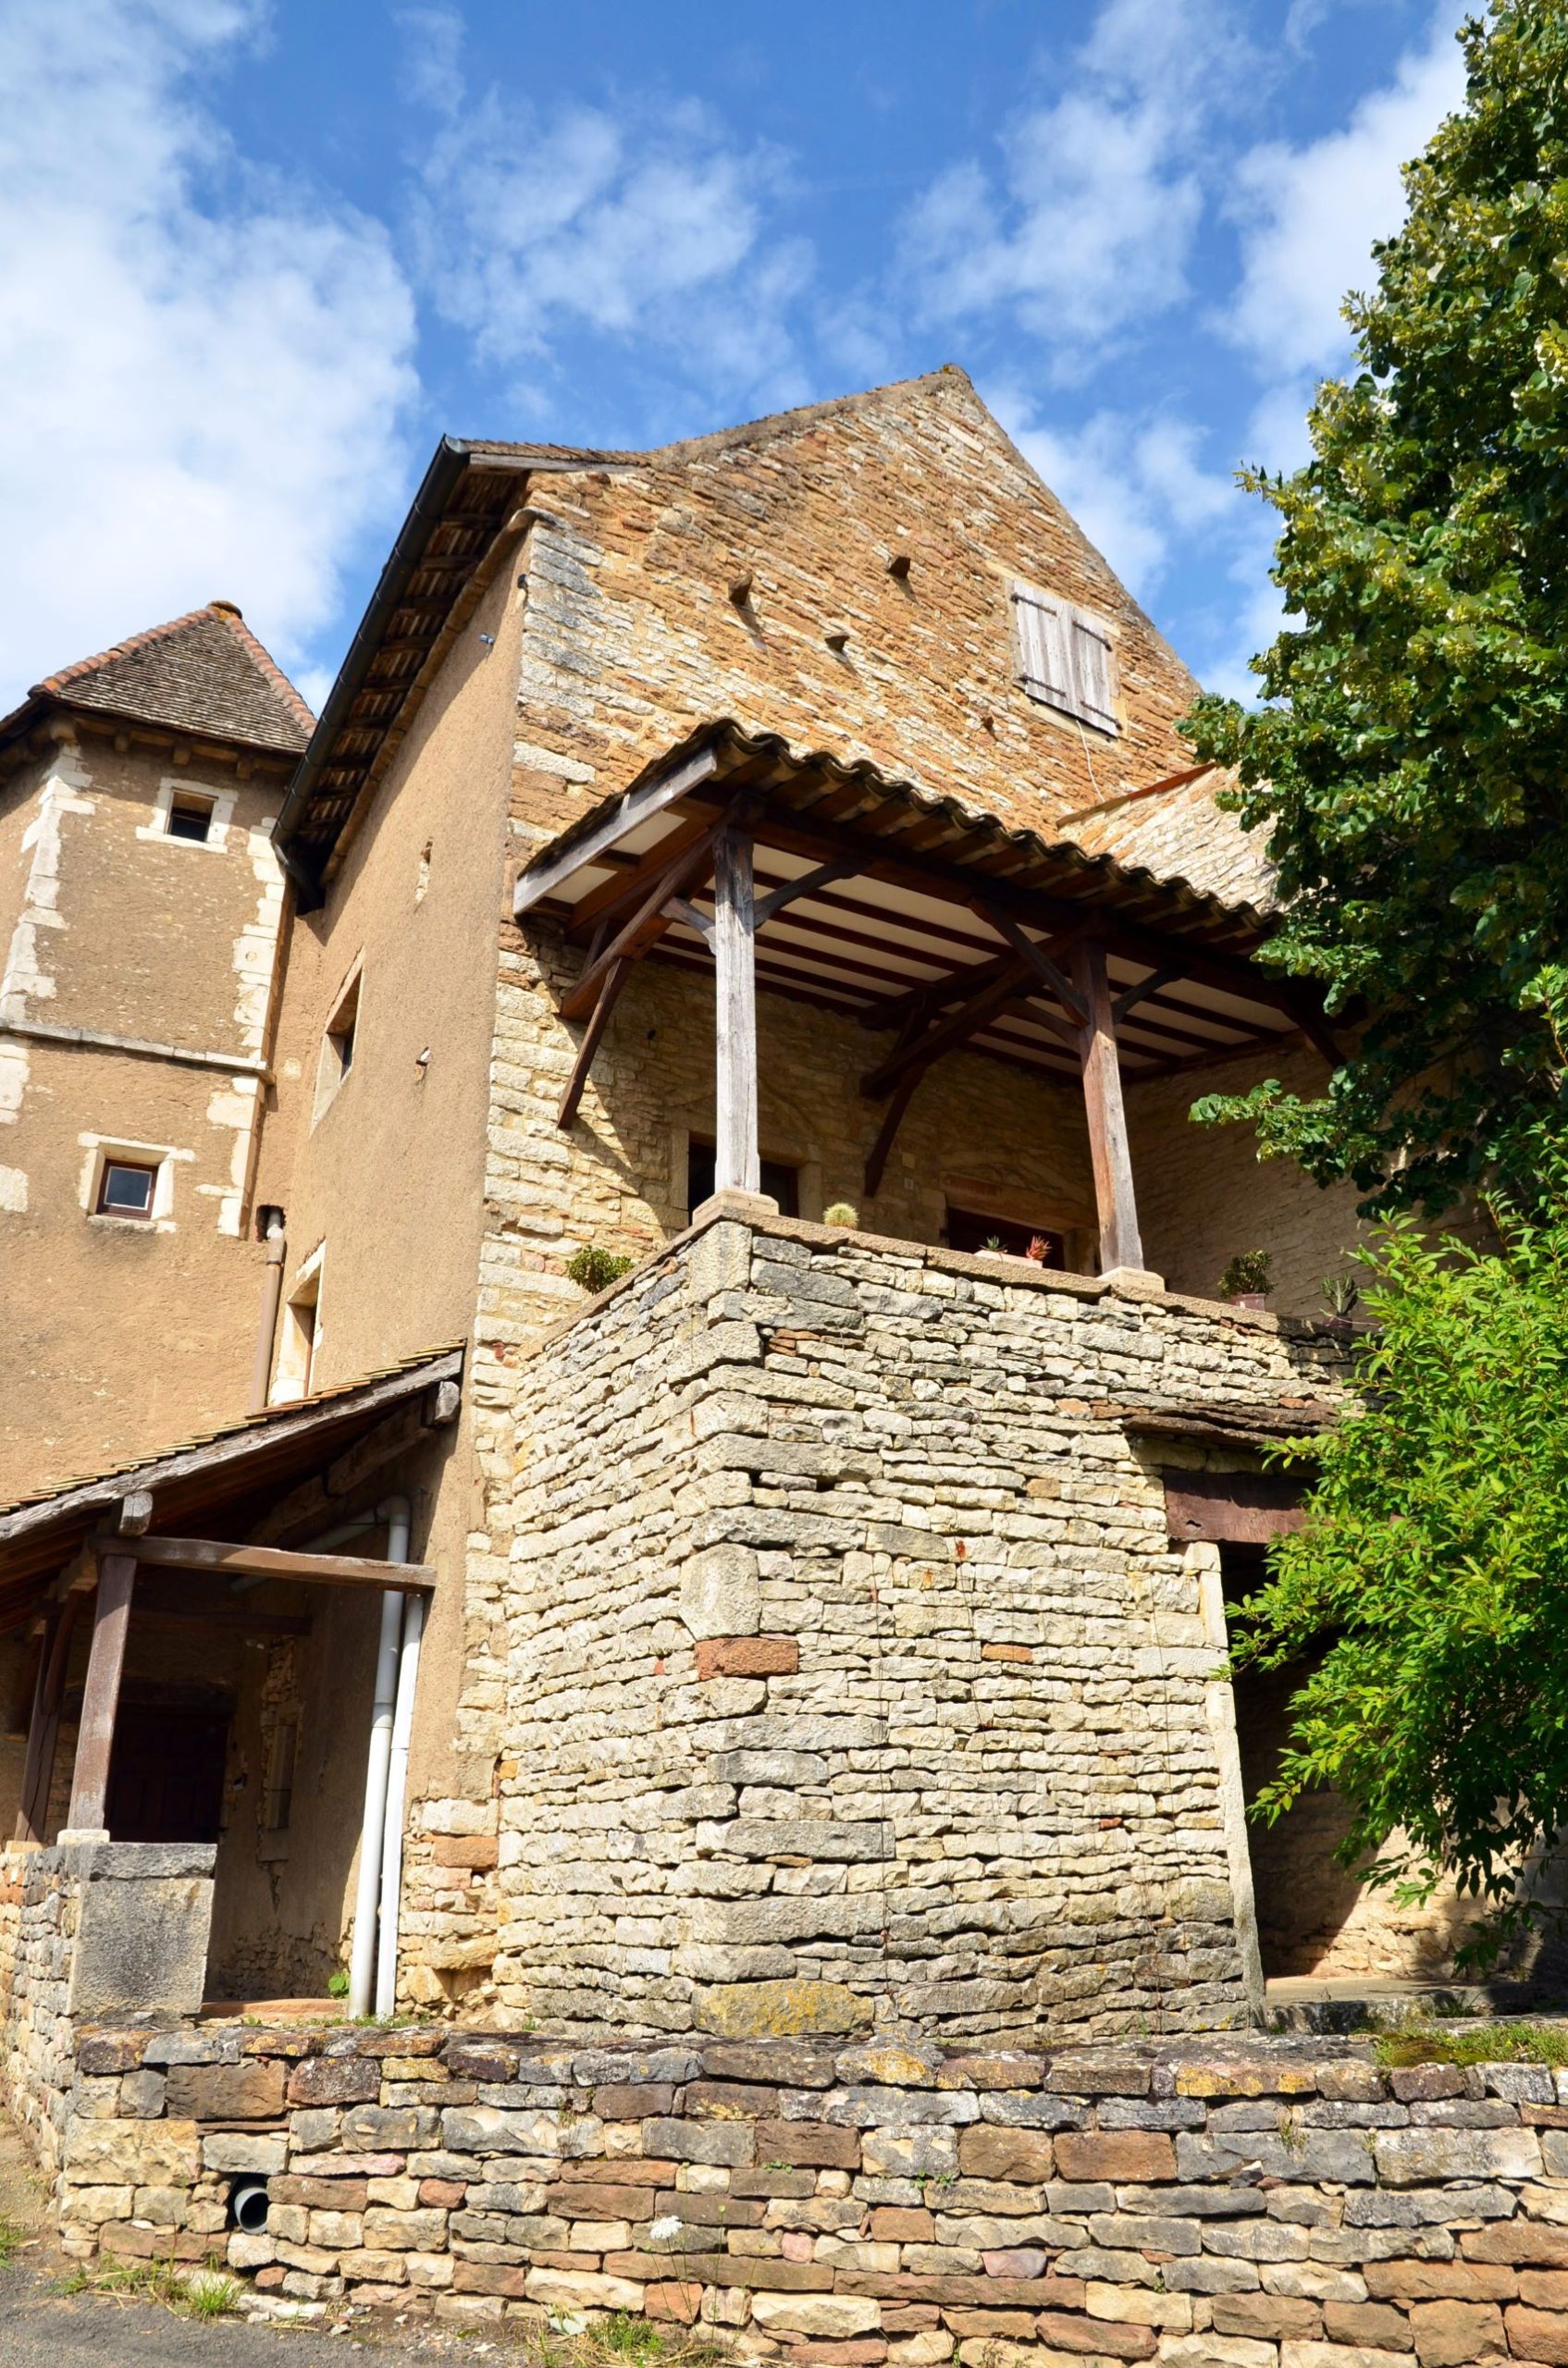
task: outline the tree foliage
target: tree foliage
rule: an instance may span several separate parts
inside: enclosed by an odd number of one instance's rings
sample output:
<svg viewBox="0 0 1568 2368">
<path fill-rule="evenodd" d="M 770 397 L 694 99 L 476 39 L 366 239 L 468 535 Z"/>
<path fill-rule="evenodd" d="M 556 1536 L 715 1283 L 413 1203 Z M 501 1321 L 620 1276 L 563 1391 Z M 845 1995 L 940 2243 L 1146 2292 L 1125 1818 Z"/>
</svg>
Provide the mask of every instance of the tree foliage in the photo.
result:
<svg viewBox="0 0 1568 2368">
<path fill-rule="evenodd" d="M 1519 1868 L 1568 1830 L 1568 1177 L 1554 1173 L 1555 1205 L 1537 1222 L 1504 1218 L 1498 1254 L 1426 1239 L 1411 1215 L 1395 1218 L 1365 1256 L 1374 1330 L 1361 1347 L 1362 1407 L 1325 1441 L 1304 1526 L 1272 1548 L 1269 1578 L 1239 1616 L 1232 1664 L 1279 1667 L 1327 1647 L 1292 1697 L 1290 1740 L 1260 1808 L 1276 1819 L 1311 1785 L 1332 1783 L 1353 1810 L 1340 1856 L 1412 1900 L 1426 1897 L 1444 1873 L 1476 1899 L 1483 1958 L 1537 1910 L 1514 1893 Z M 1397 1828 L 1408 1842 L 1387 1848 Z"/>
<path fill-rule="evenodd" d="M 1468 98 L 1407 173 L 1407 227 L 1376 250 L 1377 290 L 1347 304 L 1361 368 L 1321 388 L 1310 417 L 1313 458 L 1292 476 L 1248 475 L 1283 521 L 1273 574 L 1287 597 L 1288 624 L 1255 665 L 1268 703 L 1255 712 L 1210 697 L 1188 723 L 1201 752 L 1239 769 L 1242 818 L 1270 824 L 1285 916 L 1270 958 L 1326 987 L 1329 1011 L 1367 1018 L 1322 1095 L 1303 1098 L 1274 1085 L 1198 1105 L 1198 1116 L 1252 1118 L 1265 1152 L 1292 1153 L 1318 1181 L 1352 1177 L 1374 1209 L 1445 1207 L 1476 1186 L 1530 1192 L 1537 1127 L 1567 1127 L 1559 1029 L 1568 999 L 1568 0 L 1501 0 L 1464 31 Z"/>
</svg>

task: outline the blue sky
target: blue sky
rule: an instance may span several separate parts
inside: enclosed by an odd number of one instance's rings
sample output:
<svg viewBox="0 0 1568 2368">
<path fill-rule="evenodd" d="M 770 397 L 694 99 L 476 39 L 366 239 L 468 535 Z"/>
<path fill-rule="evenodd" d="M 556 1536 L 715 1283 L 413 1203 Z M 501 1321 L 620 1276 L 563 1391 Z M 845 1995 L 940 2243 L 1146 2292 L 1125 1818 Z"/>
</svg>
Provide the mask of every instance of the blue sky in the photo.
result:
<svg viewBox="0 0 1568 2368">
<path fill-rule="evenodd" d="M 1344 359 L 1339 303 L 1401 210 L 1397 170 L 1463 93 L 1450 0 L 796 0 L 790 7 L 461 0 L 0 0 L 0 675 L 6 706 L 43 672 L 215 595 L 232 598 L 318 705 L 431 447 L 440 431 L 638 447 L 957 361 L 1204 681 L 1236 690 L 1274 623 L 1267 512 L 1232 485 L 1240 462 L 1295 462 L 1313 382 Z"/>
</svg>

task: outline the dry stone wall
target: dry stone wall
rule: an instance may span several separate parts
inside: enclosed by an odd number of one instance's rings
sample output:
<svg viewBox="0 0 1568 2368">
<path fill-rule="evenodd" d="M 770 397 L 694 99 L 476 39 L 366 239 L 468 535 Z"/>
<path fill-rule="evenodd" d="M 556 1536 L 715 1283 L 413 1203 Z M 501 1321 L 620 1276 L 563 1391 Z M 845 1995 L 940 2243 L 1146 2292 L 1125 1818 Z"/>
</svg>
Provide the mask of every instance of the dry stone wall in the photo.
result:
<svg viewBox="0 0 1568 2368">
<path fill-rule="evenodd" d="M 759 1204 L 717 1202 L 714 1214 L 539 1350 L 520 1389 L 499 1851 L 498 2009 L 555 2027 L 610 2023 L 648 2030 L 898 2028 L 945 2036 L 1216 2028 L 1246 2016 L 1217 1748 L 1206 1684 L 1216 1661 L 1193 1568 L 1169 1543 L 1160 1476 L 1130 1441 L 1117 1410 L 1164 1401 L 1273 1404 L 1332 1387 L 1333 1344 L 1170 1296 L 1130 1298 L 1096 1281 L 734 1212 Z"/>
<path fill-rule="evenodd" d="M 1568 2360 L 1568 2076 L 1534 2065 L 1378 2066 L 1364 2043 L 1261 2041 L 1028 2052 L 879 2042 L 568 2040 L 420 2029 L 274 2030 L 233 2028 L 106 2030 L 85 2037 L 58 2198 L 72 2251 L 195 2261 L 216 2255 L 253 2281 L 261 2308 L 317 2318 L 361 2303 L 469 2325 L 551 2320 L 570 2325 L 616 2311 L 686 2326 L 740 2357 L 840 2368 L 1164 2363 L 1168 2368 L 1455 2368 L 1471 2362 Z M 238 2179 L 265 2181 L 265 2232 L 224 2231 Z"/>
</svg>

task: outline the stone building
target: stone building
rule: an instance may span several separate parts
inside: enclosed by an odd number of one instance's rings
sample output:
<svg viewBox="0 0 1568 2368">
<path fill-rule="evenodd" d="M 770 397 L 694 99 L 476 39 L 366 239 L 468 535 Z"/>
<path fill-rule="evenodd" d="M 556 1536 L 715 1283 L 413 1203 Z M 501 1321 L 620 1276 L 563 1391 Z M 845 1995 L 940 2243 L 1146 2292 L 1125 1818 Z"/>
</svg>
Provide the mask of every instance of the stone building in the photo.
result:
<svg viewBox="0 0 1568 2368">
<path fill-rule="evenodd" d="M 1295 1498 L 1266 1450 L 1333 1419 L 1344 1348 L 1318 1297 L 1354 1237 L 1350 1204 L 1186 1117 L 1210 1086 L 1319 1075 L 1332 1046 L 1314 1003 L 1256 961 L 1270 929 L 1268 871 L 1179 736 L 1192 679 L 956 370 L 646 454 L 446 441 L 436 453 L 309 746 L 298 706 L 246 641 L 276 710 L 270 748 L 217 696 L 237 622 L 220 610 L 44 686 L 24 711 L 37 906 L 67 926 L 19 931 L 0 1060 L 62 1081 L 6 1167 L 6 1269 L 28 1313 L 4 1348 L 27 1371 L 43 1242 L 97 1320 L 47 1316 L 50 1368 L 84 1376 L 16 1408 L 0 1563 L 19 1823 L 8 1916 L 18 1982 L 65 1981 L 48 1919 L 78 1882 L 87 1920 L 137 1890 L 119 1858 L 101 1883 L 72 1851 L 173 1848 L 197 1935 L 167 1980 L 218 1999 L 314 1995 L 348 1962 L 352 2003 L 650 2032 L 896 2029 L 941 2037 L 1216 2028 L 1258 2011 L 1266 1975 L 1420 1975 L 1445 1962 L 1444 1911 L 1405 1921 L 1331 1872 L 1332 1803 L 1255 1890 L 1241 1800 L 1278 1743 L 1278 1719 L 1214 1678 L 1226 1612 Z M 223 857 L 146 846 L 250 894 L 191 927 L 179 903 L 98 943 L 100 1000 L 69 896 L 86 801 L 100 830 L 156 835 L 199 764 L 229 828 Z M 97 1284 L 96 1207 L 73 1197 L 94 1123 L 125 1153 L 168 1138 L 179 1237 L 124 1237 L 135 1272 Z M 168 752 L 113 713 L 117 669 L 216 636 L 210 699 Z M 87 1120 L 88 1049 L 40 1032 L 43 972 L 60 982 L 50 1022 L 139 1038 L 149 1108 Z M 1226 1261 L 1256 1247 L 1275 1260 L 1269 1309 L 1214 1297 Z M 190 944 L 190 1005 L 154 1025 L 172 931 Z M 208 1206 L 224 1266 L 200 1264 L 185 1211 Z M 164 1068 L 204 1102 L 154 1117 Z M 266 1405 L 246 1392 L 259 1326 Z"/>
</svg>

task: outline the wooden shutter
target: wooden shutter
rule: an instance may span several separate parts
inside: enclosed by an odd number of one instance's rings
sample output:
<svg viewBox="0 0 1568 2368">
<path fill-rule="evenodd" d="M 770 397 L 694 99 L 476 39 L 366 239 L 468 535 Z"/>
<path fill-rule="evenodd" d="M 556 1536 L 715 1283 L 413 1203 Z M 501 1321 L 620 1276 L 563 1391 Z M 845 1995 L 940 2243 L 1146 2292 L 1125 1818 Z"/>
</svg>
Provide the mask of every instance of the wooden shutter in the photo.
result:
<svg viewBox="0 0 1568 2368">
<path fill-rule="evenodd" d="M 1031 695 L 1114 736 L 1119 729 L 1115 709 L 1116 681 L 1110 629 L 1099 617 L 1018 581 L 1011 588 L 1018 640 L 1018 673 Z"/>
<path fill-rule="evenodd" d="M 1109 631 L 1099 619 L 1076 608 L 1069 612 L 1071 637 L 1074 710 L 1086 722 L 1113 735 L 1118 728 L 1114 704 L 1115 689 Z"/>
<path fill-rule="evenodd" d="M 1073 661 L 1070 614 L 1065 605 L 1021 583 L 1014 586 L 1013 596 L 1019 640 L 1019 672 L 1028 688 L 1036 696 L 1069 711 L 1074 710 Z"/>
</svg>

